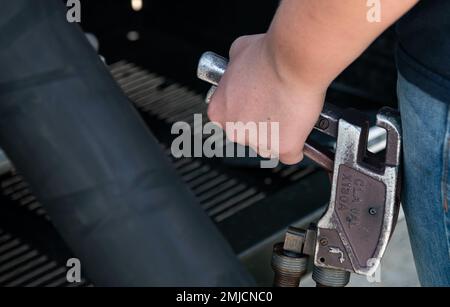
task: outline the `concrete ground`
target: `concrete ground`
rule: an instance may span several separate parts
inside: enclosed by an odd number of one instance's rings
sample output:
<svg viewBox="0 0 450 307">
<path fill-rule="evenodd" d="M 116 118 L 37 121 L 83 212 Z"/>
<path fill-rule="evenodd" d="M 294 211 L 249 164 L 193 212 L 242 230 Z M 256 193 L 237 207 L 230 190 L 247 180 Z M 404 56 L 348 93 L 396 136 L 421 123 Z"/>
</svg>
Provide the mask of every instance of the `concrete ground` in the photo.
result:
<svg viewBox="0 0 450 307">
<path fill-rule="evenodd" d="M 401 212 L 398 224 L 385 256 L 381 264 L 381 271 L 379 275 L 379 282 L 370 282 L 364 277 L 353 275 L 349 287 L 416 287 L 420 286 L 417 275 L 414 263 L 406 225 L 403 212 Z M 316 285 L 309 276 L 302 281 L 302 287 L 312 287 Z"/>
</svg>

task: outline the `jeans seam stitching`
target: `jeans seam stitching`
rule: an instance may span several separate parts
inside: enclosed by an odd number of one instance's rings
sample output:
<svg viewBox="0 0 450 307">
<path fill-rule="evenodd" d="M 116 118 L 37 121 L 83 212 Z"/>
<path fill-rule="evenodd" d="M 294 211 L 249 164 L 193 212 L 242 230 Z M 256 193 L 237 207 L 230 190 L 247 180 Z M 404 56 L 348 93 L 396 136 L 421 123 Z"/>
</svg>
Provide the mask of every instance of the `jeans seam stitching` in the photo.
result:
<svg viewBox="0 0 450 307">
<path fill-rule="evenodd" d="M 448 154 L 449 156 L 450 138 L 450 126 L 449 128 L 450 120 L 450 110 L 447 106 L 447 114 L 446 133 L 444 142 L 444 147 L 443 166 L 441 182 L 441 194 L 443 198 L 442 201 L 443 201 L 442 206 L 446 201 L 448 207 L 448 173 L 449 159 Z M 449 259 L 450 259 L 450 235 L 448 227 L 448 223 L 447 213 L 443 207 L 442 209 L 444 214 L 443 214 L 445 234 L 446 235 L 445 242 L 447 246 L 447 250 Z"/>
</svg>

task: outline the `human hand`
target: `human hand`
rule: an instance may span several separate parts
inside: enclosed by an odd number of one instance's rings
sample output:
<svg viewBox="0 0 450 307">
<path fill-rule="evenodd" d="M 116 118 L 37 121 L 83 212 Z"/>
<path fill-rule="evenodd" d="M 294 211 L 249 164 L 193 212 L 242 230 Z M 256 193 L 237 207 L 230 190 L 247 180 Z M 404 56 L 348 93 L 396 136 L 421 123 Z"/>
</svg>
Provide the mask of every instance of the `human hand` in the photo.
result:
<svg viewBox="0 0 450 307">
<path fill-rule="evenodd" d="M 309 78 L 303 78 L 301 68 L 287 72 L 279 62 L 274 61 L 272 48 L 266 34 L 241 37 L 234 42 L 230 51 L 230 61 L 226 72 L 222 78 L 211 100 L 208 111 L 210 120 L 219 124 L 225 129 L 228 139 L 239 144 L 251 146 L 262 157 L 275 157 L 285 164 L 295 164 L 303 160 L 303 147 L 317 120 L 323 107 L 326 86 L 314 85 L 304 81 Z M 270 129 L 270 123 L 279 123 L 279 135 L 270 135 L 274 131 L 268 131 L 267 138 L 250 138 L 246 133 L 227 129 L 226 123 L 267 123 Z M 276 137 L 279 147 L 275 148 L 266 142 Z M 297 70 L 295 74 L 290 73 Z"/>
</svg>

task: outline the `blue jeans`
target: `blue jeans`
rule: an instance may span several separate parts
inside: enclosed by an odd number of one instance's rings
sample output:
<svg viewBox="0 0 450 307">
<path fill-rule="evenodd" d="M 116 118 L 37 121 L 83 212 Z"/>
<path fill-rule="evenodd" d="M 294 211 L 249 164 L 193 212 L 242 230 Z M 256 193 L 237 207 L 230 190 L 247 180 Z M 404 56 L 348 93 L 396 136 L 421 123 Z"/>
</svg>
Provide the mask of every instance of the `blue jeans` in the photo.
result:
<svg viewBox="0 0 450 307">
<path fill-rule="evenodd" d="M 403 206 L 405 213 L 415 260 L 420 282 L 424 286 L 450 286 L 450 215 L 448 202 L 450 195 L 450 105 L 435 99 L 417 87 L 400 76 L 398 84 L 398 91 L 403 129 L 404 161 Z"/>
</svg>

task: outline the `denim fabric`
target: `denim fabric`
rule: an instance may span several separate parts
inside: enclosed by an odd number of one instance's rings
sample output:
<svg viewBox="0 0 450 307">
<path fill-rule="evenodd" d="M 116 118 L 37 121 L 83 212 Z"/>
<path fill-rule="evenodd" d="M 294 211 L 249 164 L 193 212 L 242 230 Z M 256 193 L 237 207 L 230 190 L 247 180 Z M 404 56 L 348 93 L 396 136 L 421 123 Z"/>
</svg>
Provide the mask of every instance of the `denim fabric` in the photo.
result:
<svg viewBox="0 0 450 307">
<path fill-rule="evenodd" d="M 450 53 L 450 1 L 422 0 L 397 22 L 398 45 L 397 56 L 399 70 L 403 77 L 434 97 L 442 101 L 450 102 L 449 92 L 450 88 L 450 61 L 447 60 Z"/>
<path fill-rule="evenodd" d="M 398 90 L 403 129 L 404 163 L 403 206 L 405 213 L 415 260 L 420 282 L 424 286 L 450 286 L 450 217 L 448 201 L 450 193 L 450 109 L 448 104 L 434 98 L 399 75 Z"/>
</svg>

